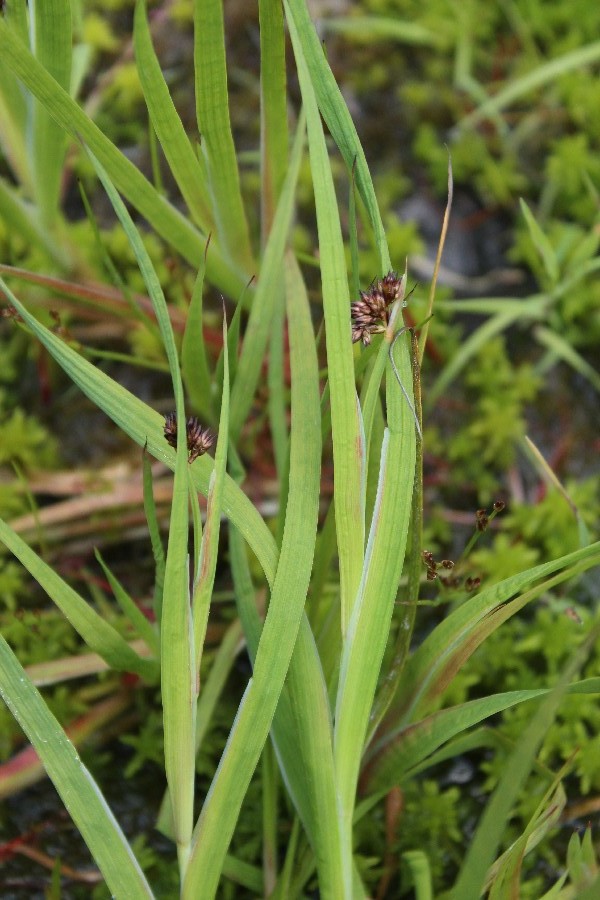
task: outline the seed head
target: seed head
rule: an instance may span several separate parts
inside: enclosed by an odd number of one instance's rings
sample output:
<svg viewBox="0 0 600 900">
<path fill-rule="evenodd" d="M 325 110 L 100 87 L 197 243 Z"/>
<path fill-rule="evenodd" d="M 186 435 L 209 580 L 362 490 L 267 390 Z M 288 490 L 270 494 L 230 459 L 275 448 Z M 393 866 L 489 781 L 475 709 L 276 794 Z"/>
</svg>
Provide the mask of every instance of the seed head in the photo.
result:
<svg viewBox="0 0 600 900">
<path fill-rule="evenodd" d="M 190 416 L 186 422 L 186 433 L 188 452 L 188 462 L 191 463 L 200 456 L 204 454 L 214 443 L 215 437 L 211 430 L 207 427 L 203 426 L 195 416 Z M 176 415 L 173 411 L 165 417 L 164 436 L 170 446 L 176 448 L 177 444 L 177 419 Z"/>
<path fill-rule="evenodd" d="M 403 283 L 392 270 L 391 271 L 381 279 L 373 281 L 368 291 L 360 291 L 360 300 L 351 304 L 352 341 L 357 343 L 360 339 L 365 346 L 370 343 L 372 334 L 383 332 L 389 323 L 389 308 L 403 293 Z"/>
</svg>

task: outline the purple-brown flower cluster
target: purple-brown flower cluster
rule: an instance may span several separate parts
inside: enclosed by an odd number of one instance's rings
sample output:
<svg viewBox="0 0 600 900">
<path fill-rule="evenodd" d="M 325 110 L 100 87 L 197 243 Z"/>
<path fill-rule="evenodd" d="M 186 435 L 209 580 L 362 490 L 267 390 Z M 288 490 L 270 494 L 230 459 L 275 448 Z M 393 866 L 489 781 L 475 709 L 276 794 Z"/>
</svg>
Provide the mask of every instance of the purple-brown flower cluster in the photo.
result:
<svg viewBox="0 0 600 900">
<path fill-rule="evenodd" d="M 186 422 L 186 433 L 188 452 L 188 462 L 191 463 L 200 456 L 204 454 L 214 444 L 215 436 L 208 427 L 202 426 L 196 416 L 190 416 Z M 176 448 L 177 444 L 177 419 L 176 415 L 173 411 L 165 417 L 164 436 L 170 446 Z"/>
<path fill-rule="evenodd" d="M 373 282 L 367 292 L 360 291 L 361 300 L 351 303 L 352 342 L 360 341 L 366 346 L 370 343 L 372 334 L 384 332 L 389 322 L 389 314 L 392 304 L 403 296 L 404 282 L 395 272 L 390 271 L 386 276 Z"/>
</svg>

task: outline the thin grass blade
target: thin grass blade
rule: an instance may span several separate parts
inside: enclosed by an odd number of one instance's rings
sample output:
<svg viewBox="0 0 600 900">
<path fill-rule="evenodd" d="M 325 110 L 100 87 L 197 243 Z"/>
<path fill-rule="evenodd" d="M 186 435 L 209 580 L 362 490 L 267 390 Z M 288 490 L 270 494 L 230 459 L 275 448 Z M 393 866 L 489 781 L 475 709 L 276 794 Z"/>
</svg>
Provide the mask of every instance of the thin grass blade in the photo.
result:
<svg viewBox="0 0 600 900">
<path fill-rule="evenodd" d="M 283 258 L 294 207 L 294 198 L 304 144 L 304 117 L 300 116 L 289 165 L 277 208 L 274 223 L 269 236 L 261 266 L 260 274 L 245 333 L 231 394 L 230 429 L 233 441 L 238 436 L 253 401 L 261 370 L 264 355 L 270 334 L 273 313 L 282 290 L 281 278 Z"/>
<path fill-rule="evenodd" d="M 200 149 L 212 199 L 212 211 L 216 225 L 217 240 L 226 260 L 241 272 L 252 273 L 255 267 L 250 243 L 248 226 L 242 198 L 235 148 L 230 124 L 223 13 L 221 0 L 194 0 L 194 64 L 197 125 L 201 138 Z"/>
<path fill-rule="evenodd" d="M 375 240 L 375 245 L 379 254 L 382 275 L 391 269 L 386 237 L 371 177 L 364 153 L 349 111 L 323 52 L 323 48 L 310 17 L 305 0 L 287 0 L 284 4 L 289 29 L 294 38 L 294 52 L 297 63 L 301 55 L 308 73 L 320 110 L 329 130 L 343 157 L 349 172 L 354 172 L 358 189 L 368 213 Z"/>
<path fill-rule="evenodd" d="M 211 210 L 211 200 L 204 170 L 186 133 L 172 100 L 153 47 L 144 0 L 138 0 L 135 11 L 133 36 L 136 60 L 144 95 L 153 126 L 172 173 L 194 220 L 206 234 L 214 230 L 215 225 Z"/>
<path fill-rule="evenodd" d="M 388 636 L 397 591 L 403 567 L 414 489 L 416 450 L 415 423 L 411 407 L 399 387 L 388 361 L 386 388 L 388 423 L 381 451 L 379 485 L 369 536 L 359 594 L 353 610 L 341 661 L 335 717 L 335 758 L 344 837 L 350 847 L 352 838 L 352 821 L 361 757 L 381 664 Z M 411 364 L 406 344 L 399 356 L 399 373 L 410 401 L 413 395 Z M 393 332 L 385 337 L 391 341 Z"/>
<path fill-rule="evenodd" d="M 181 352 L 181 364 L 183 380 L 194 411 L 212 423 L 215 417 L 212 401 L 213 391 L 213 380 L 210 372 L 203 333 L 203 299 L 204 279 L 206 268 L 206 257 L 209 251 L 208 244 L 197 273 L 188 310 Z"/>
<path fill-rule="evenodd" d="M 224 371 L 218 436 L 215 454 L 215 464 L 209 487 L 206 518 L 200 551 L 199 569 L 192 600 L 192 611 L 194 627 L 195 661 L 196 671 L 199 677 L 200 666 L 217 563 L 223 491 L 226 472 L 229 438 L 229 359 L 227 337 L 227 323 L 224 315 L 223 324 Z"/>
<path fill-rule="evenodd" d="M 73 626 L 90 648 L 97 653 L 113 668 L 119 671 L 134 672 L 151 681 L 156 680 L 156 662 L 141 657 L 132 649 L 121 635 L 107 622 L 20 538 L 4 521 L 0 519 L 0 540 L 19 560 L 36 580 Z"/>
<path fill-rule="evenodd" d="M 274 0 L 259 0 L 261 79 L 260 83 L 261 93 L 261 218 L 262 244 L 264 248 L 271 229 L 282 186 L 285 178 L 288 153 L 287 105 L 285 51 L 285 35 L 282 4 Z"/>
<path fill-rule="evenodd" d="M 163 543 L 161 538 L 153 492 L 151 463 L 150 458 L 144 449 L 142 456 L 142 469 L 144 508 L 150 537 L 155 568 L 155 578 L 153 604 L 155 619 L 160 626 L 164 585 L 165 555 Z"/>
<path fill-rule="evenodd" d="M 5 702 L 35 748 L 78 830 L 85 841 L 101 871 L 113 896 L 141 900 L 154 897 L 144 875 L 125 837 L 88 770 L 82 763 L 75 749 L 52 714 L 5 641 L 0 635 L 0 692 Z"/>
<path fill-rule="evenodd" d="M 268 734 L 289 666 L 301 621 L 312 565 L 317 525 L 321 448 L 318 379 L 318 367 L 310 314 L 306 306 L 289 304 L 288 309 L 292 387 L 291 416 L 290 483 L 283 542 L 269 606 L 255 660 L 253 675 L 245 692 L 224 752 L 194 833 L 194 843 L 183 891 L 183 898 L 213 897 L 217 888 L 225 854 L 234 829 L 243 799 Z"/>
<path fill-rule="evenodd" d="M 396 722 L 414 722 L 433 697 L 437 697 L 443 685 L 493 629 L 532 599 L 551 586 L 578 575 L 583 571 L 600 564 L 600 541 L 572 553 L 513 576 L 484 590 L 451 613 L 425 640 L 416 650 L 404 669 L 396 699 L 390 711 Z"/>
<path fill-rule="evenodd" d="M 403 726 L 386 735 L 386 741 L 367 753 L 361 777 L 361 791 L 369 794 L 388 791 L 395 785 L 432 765 L 439 763 L 444 758 L 436 752 L 456 736 L 465 734 L 468 729 L 501 712 L 525 702 L 542 698 L 552 689 L 541 688 L 500 693 L 447 708 L 427 716 L 414 724 Z M 569 694 L 594 694 L 600 692 L 600 679 L 593 678 L 569 685 Z M 466 748 L 457 747 L 453 754 L 457 755 Z"/>
<path fill-rule="evenodd" d="M 67 136 L 42 103 L 37 102 L 33 105 L 32 142 L 30 148 L 35 184 L 35 195 L 43 224 L 48 228 L 55 222 L 59 209 L 59 198 Z M 38 61 L 66 92 L 70 91 L 72 54 L 72 29 L 70 0 L 47 0 L 34 3 L 30 9 L 30 22 L 32 49 Z"/>
<path fill-rule="evenodd" d="M 140 609 L 121 583 L 106 564 L 100 553 L 96 548 L 95 555 L 109 583 L 114 596 L 124 614 L 140 636 L 144 639 L 149 649 L 158 657 L 160 651 L 158 634 L 148 619 Z"/>
<path fill-rule="evenodd" d="M 353 605 L 360 582 L 364 552 L 364 449 L 361 420 L 354 380 L 354 358 L 350 330 L 349 293 L 344 246 L 332 173 L 314 89 L 304 55 L 304 51 L 295 22 L 286 7 L 307 122 L 310 157 L 316 208 L 327 350 L 328 380 L 330 390 L 334 472 L 334 493 L 336 505 L 336 522 L 342 604 L 341 633 L 346 634 Z"/>
<path fill-rule="evenodd" d="M 503 774 L 493 795 L 487 805 L 468 850 L 452 893 L 454 900 L 480 896 L 487 870 L 492 863 L 511 812 L 512 807 L 522 789 L 542 740 L 553 721 L 568 684 L 584 663 L 600 633 L 600 625 L 597 625 L 566 666 L 559 682 L 543 702 L 530 723 L 504 768 Z"/>
<path fill-rule="evenodd" d="M 15 296 L 5 282 L 0 278 L 0 286 L 11 305 L 15 307 L 32 331 L 55 359 L 85 394 L 115 422 L 119 428 L 149 453 L 173 470 L 175 465 L 175 453 L 164 438 L 164 418 L 77 353 L 56 335 L 40 323 Z M 277 560 L 277 546 L 265 523 L 255 508 L 229 476 L 224 484 L 223 513 L 239 528 L 254 551 L 270 584 L 274 578 Z M 196 460 L 190 468 L 191 476 L 197 489 L 206 495 L 213 466 L 213 459 L 205 455 Z"/>
<path fill-rule="evenodd" d="M 11 31 L 0 16 L 0 43 L 2 47 L 3 61 L 26 87 L 42 104 L 61 127 L 75 139 L 83 140 L 106 170 L 115 185 L 164 240 L 193 265 L 197 265 L 206 243 L 206 237 L 189 223 L 184 216 L 163 198 L 142 174 L 115 146 L 85 114 Z M 230 296 L 239 297 L 251 275 L 233 268 L 224 259 L 217 242 L 213 240 L 213 249 L 207 262 L 208 278 Z"/>
</svg>

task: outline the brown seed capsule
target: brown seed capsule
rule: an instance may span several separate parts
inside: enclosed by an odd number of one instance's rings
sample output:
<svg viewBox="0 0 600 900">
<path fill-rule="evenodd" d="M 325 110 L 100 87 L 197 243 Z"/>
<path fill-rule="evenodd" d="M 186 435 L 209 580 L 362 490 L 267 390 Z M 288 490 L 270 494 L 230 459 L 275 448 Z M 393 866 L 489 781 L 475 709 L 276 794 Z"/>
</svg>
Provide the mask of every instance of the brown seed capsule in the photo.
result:
<svg viewBox="0 0 600 900">
<path fill-rule="evenodd" d="M 189 453 L 188 460 L 191 463 L 200 456 L 206 453 L 209 448 L 214 444 L 215 437 L 209 428 L 202 426 L 197 417 L 189 417 L 186 423 L 187 443 Z"/>
<path fill-rule="evenodd" d="M 0 309 L 0 317 L 14 320 L 19 322 L 23 321 L 22 317 L 14 307 L 10 306 L 6 306 L 1 308 Z"/>
<path fill-rule="evenodd" d="M 504 501 L 499 500 L 494 502 L 493 507 L 494 511 L 498 512 L 502 512 L 505 508 L 506 505 Z"/>
<path fill-rule="evenodd" d="M 164 436 L 170 446 L 176 448 L 177 444 L 177 420 L 175 412 L 171 412 L 165 417 Z"/>
<path fill-rule="evenodd" d="M 215 437 L 209 428 L 202 426 L 197 417 L 192 416 L 187 419 L 186 426 L 186 433 L 188 452 L 188 462 L 191 463 L 200 456 L 204 454 L 214 443 Z M 177 447 L 177 420 L 176 415 L 173 411 L 165 417 L 164 436 L 168 443 L 175 448 Z"/>
<path fill-rule="evenodd" d="M 402 279 L 399 279 L 396 273 L 391 270 L 378 283 L 377 287 L 383 296 L 387 305 L 390 305 L 394 302 L 401 296 L 403 289 Z"/>
<path fill-rule="evenodd" d="M 483 532 L 486 530 L 489 523 L 489 519 L 488 515 L 487 510 L 483 509 L 476 510 L 476 526 L 478 531 Z"/>
<path fill-rule="evenodd" d="M 452 560 L 446 559 L 445 559 L 441 561 L 441 566 L 446 569 L 453 569 L 455 564 Z"/>
<path fill-rule="evenodd" d="M 360 300 L 351 304 L 352 339 L 353 343 L 361 340 L 365 346 L 370 344 L 371 334 L 383 332 L 389 323 L 389 306 L 402 295 L 403 283 L 394 272 L 390 271 L 386 276 L 373 282 L 368 291 L 360 291 Z"/>
</svg>

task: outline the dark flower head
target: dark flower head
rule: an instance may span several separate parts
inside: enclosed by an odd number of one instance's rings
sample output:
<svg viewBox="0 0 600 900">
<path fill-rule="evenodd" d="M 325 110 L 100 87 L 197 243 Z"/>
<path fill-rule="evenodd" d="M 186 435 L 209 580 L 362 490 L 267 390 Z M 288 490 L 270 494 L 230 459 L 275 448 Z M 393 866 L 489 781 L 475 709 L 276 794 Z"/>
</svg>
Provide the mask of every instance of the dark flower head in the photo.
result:
<svg viewBox="0 0 600 900">
<path fill-rule="evenodd" d="M 202 426 L 197 417 L 192 416 L 187 419 L 186 426 L 186 433 L 188 453 L 188 462 L 191 463 L 200 456 L 204 454 L 214 444 L 215 436 L 208 427 Z M 164 436 L 170 446 L 176 448 L 177 444 L 177 419 L 175 413 L 170 413 L 165 417 Z"/>
<path fill-rule="evenodd" d="M 394 271 L 390 270 L 377 284 L 377 288 L 384 298 L 386 305 L 390 305 L 402 296 L 404 287 L 403 282 Z"/>
<path fill-rule="evenodd" d="M 352 342 L 361 340 L 365 346 L 370 343 L 371 335 L 385 330 L 389 323 L 389 308 L 403 294 L 403 281 L 391 270 L 386 276 L 373 282 L 368 291 L 360 291 L 360 300 L 351 303 Z"/>
<path fill-rule="evenodd" d="M 165 417 L 164 436 L 170 446 L 176 448 L 177 444 L 177 420 L 175 412 L 171 412 Z"/>
</svg>

